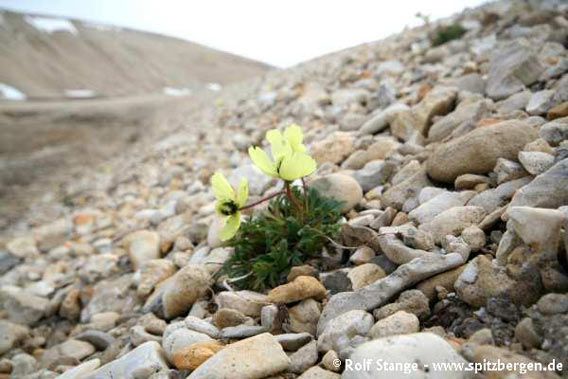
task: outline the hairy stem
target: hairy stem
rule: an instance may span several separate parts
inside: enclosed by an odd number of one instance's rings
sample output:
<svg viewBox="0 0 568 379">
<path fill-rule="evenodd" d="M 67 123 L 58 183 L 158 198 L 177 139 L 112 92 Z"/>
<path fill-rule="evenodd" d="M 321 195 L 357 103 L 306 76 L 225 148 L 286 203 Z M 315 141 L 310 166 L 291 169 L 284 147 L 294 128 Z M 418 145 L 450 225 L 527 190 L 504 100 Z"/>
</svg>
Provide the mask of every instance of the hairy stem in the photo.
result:
<svg viewBox="0 0 568 379">
<path fill-rule="evenodd" d="M 285 193 L 285 191 L 281 191 L 277 192 L 268 196 L 257 201 L 240 208 L 239 207 L 239 211 L 240 211 L 252 208 L 253 207 L 271 199 L 275 197 Z"/>
</svg>

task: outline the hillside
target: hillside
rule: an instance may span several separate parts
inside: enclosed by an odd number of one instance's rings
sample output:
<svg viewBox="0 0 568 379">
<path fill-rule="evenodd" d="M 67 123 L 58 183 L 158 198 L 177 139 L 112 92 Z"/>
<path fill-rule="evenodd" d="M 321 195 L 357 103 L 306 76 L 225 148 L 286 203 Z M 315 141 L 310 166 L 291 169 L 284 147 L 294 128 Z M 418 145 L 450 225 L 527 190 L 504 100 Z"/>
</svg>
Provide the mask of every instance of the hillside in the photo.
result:
<svg viewBox="0 0 568 379">
<path fill-rule="evenodd" d="M 164 89 L 183 91 L 202 88 L 211 82 L 223 85 L 259 75 L 270 69 L 267 65 L 186 41 L 144 32 L 69 19 L 23 14 L 2 10 L 0 14 L 0 83 L 16 89 L 31 99 L 41 99 L 75 97 L 104 97 L 163 93 Z"/>
<path fill-rule="evenodd" d="M 226 87 L 176 111 L 178 121 L 157 124 L 159 132 L 116 154 L 101 166 L 80 171 L 7 224 L 0 245 L 0 375 L 27 378 L 137 378 L 242 379 L 497 378 L 565 378 L 568 359 L 568 13 L 565 2 L 547 1 L 498 1 L 367 44 Z M 306 185 L 339 202 L 342 220 L 336 235 L 306 258 L 298 253 L 314 245 L 287 245 L 288 239 L 267 238 L 256 243 L 265 245 L 243 264 L 259 264 L 241 277 L 219 270 L 240 252 L 235 240 L 221 243 L 218 207 L 209 180 L 220 170 L 235 187 L 244 176 L 250 182 L 249 204 L 283 189 L 282 185 L 253 167 L 247 150 L 255 144 L 268 149 L 264 134 L 271 129 L 285 130 L 292 122 L 303 126 L 307 150 L 318 163 L 316 171 L 306 178 Z M 243 285 L 267 267 L 285 266 L 266 290 Z M 292 216 L 279 225 L 282 233 L 299 239 Z M 244 223 L 259 219 L 262 209 L 251 215 L 242 208 Z M 268 248 L 280 249 L 280 255 L 259 255 Z M 309 204 L 286 202 L 301 210 Z M 300 229 L 310 235 L 317 225 Z"/>
</svg>

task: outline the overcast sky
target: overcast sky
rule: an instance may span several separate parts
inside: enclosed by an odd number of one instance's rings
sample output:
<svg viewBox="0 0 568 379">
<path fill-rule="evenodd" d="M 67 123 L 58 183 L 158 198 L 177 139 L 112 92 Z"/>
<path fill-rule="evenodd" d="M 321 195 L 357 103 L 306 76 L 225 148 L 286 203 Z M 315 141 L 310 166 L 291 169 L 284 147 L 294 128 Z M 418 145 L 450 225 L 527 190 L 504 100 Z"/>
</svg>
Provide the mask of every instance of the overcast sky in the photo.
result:
<svg viewBox="0 0 568 379">
<path fill-rule="evenodd" d="M 480 0 L 249 0 L 0 0 L 0 7 L 17 10 L 69 17 L 159 33 L 185 39 L 261 61 L 280 67 L 287 67 L 317 56 L 363 43 L 377 40 L 400 31 L 406 26 L 415 26 L 422 22 L 414 16 L 419 11 L 434 19 L 449 16 L 467 7 L 473 7 L 487 1 Z"/>
</svg>

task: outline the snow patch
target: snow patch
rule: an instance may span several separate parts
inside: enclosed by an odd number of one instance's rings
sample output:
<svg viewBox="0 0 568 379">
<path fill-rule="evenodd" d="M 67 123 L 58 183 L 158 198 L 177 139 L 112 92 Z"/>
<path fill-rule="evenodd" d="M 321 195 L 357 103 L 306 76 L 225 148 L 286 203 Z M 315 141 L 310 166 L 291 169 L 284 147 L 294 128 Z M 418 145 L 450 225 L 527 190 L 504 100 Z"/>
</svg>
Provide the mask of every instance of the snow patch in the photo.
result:
<svg viewBox="0 0 568 379">
<path fill-rule="evenodd" d="M 33 16 L 26 16 L 25 21 L 37 29 L 44 32 L 51 33 L 59 31 L 68 32 L 75 35 L 77 34 L 77 30 L 71 21 L 64 19 L 43 17 Z"/>
<path fill-rule="evenodd" d="M 3 83 L 0 83 L 0 97 L 4 99 L 18 101 L 26 100 L 27 96 L 22 92 L 16 88 Z"/>
<path fill-rule="evenodd" d="M 191 89 L 187 88 L 163 87 L 163 92 L 165 95 L 172 96 L 184 96 L 189 95 L 192 93 Z"/>
</svg>

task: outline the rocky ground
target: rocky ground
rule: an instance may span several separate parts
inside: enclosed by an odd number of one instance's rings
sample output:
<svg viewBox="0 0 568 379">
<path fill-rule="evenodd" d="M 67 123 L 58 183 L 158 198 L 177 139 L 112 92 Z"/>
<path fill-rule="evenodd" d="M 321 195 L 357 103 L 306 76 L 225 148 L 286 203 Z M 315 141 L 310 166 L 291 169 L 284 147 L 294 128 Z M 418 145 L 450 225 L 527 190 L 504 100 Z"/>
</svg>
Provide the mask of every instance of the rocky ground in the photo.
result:
<svg viewBox="0 0 568 379">
<path fill-rule="evenodd" d="M 417 363 L 418 370 L 407 376 L 425 378 L 555 378 L 563 375 L 562 370 L 521 374 L 519 367 L 497 372 L 434 372 L 433 362 L 561 363 L 568 366 L 568 100 L 567 5 L 532 2 L 501 2 L 466 12 L 442 23 L 460 22 L 468 31 L 461 38 L 433 48 L 429 41 L 439 24 L 413 29 L 379 42 L 351 49 L 223 91 L 212 105 L 201 108 L 180 128 L 144 148 L 116 158 L 108 170 L 91 172 L 67 184 L 67 202 L 50 204 L 48 213 L 34 208 L 6 234 L 0 254 L 0 355 L 0 377 L 29 378 L 163 378 L 402 378 L 402 372 L 350 370 L 351 363 L 378 359 Z M 293 268 L 286 283 L 265 293 L 239 291 L 212 276 L 232 251 L 219 245 L 209 178 L 219 168 L 234 181 L 248 176 L 253 197 L 267 192 L 274 184 L 251 168 L 245 149 L 262 139 L 266 130 L 293 122 L 304 125 L 310 150 L 321 166 L 310 182 L 319 181 L 326 194 L 345 201 L 345 220 L 338 243 L 349 248 L 329 247 L 318 264 Z"/>
</svg>

